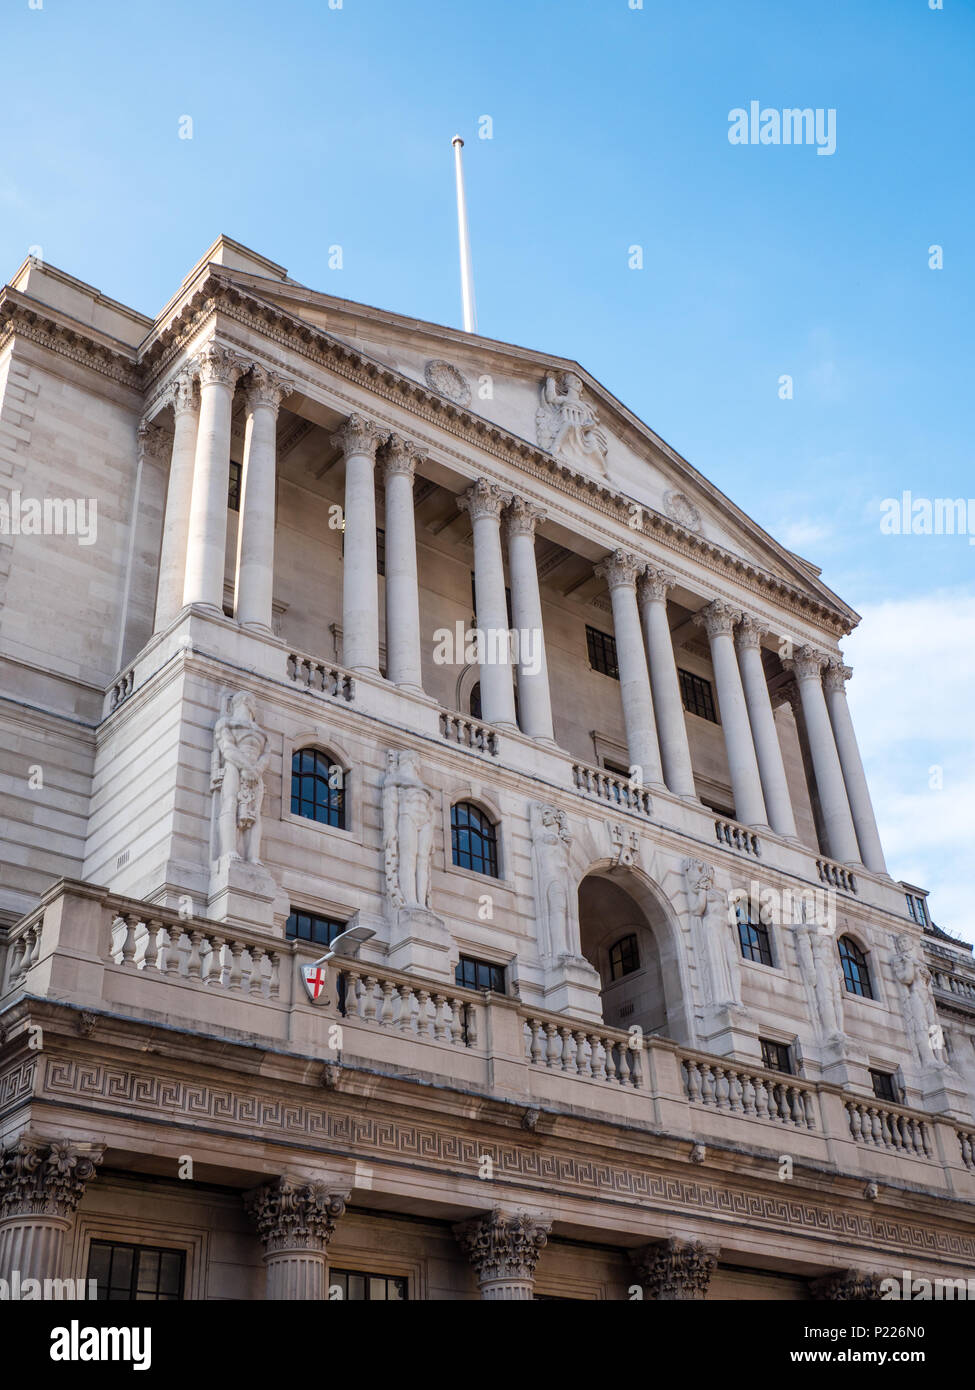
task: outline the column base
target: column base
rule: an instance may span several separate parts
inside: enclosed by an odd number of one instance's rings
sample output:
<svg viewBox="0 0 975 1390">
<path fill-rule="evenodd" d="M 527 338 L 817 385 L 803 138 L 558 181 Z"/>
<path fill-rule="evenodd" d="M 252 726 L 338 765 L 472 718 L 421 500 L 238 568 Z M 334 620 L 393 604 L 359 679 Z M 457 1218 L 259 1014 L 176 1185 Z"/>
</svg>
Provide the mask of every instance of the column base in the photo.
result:
<svg viewBox="0 0 975 1390">
<path fill-rule="evenodd" d="M 406 694 L 420 698 L 432 703 L 436 703 L 433 698 L 427 694 L 422 687 L 411 682 L 395 682 L 396 688 Z"/>
<path fill-rule="evenodd" d="M 384 678 L 378 667 L 363 665 L 348 666 L 347 669 L 357 675 L 368 677 L 378 680 L 383 680 Z"/>
<path fill-rule="evenodd" d="M 240 626 L 245 630 L 263 636 L 274 636 L 273 630 L 271 626 L 262 622 L 237 619 Z"/>
<path fill-rule="evenodd" d="M 522 733 L 517 724 L 507 721 L 492 721 L 484 720 L 483 722 L 492 728 L 504 732 L 517 733 Z"/>
</svg>

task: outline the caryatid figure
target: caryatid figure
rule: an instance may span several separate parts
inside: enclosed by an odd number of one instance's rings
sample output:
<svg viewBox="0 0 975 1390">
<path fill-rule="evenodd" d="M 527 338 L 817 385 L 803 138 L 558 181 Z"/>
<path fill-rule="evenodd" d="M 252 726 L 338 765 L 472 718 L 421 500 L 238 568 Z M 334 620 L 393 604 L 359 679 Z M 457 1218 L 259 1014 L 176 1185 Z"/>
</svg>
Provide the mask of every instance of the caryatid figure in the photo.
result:
<svg viewBox="0 0 975 1390">
<path fill-rule="evenodd" d="M 567 955 L 577 957 L 580 953 L 570 895 L 569 863 L 568 859 L 572 838 L 565 812 L 553 806 L 541 803 L 532 803 L 530 807 L 531 840 L 540 955 L 554 959 Z"/>
<path fill-rule="evenodd" d="M 732 916 L 727 896 L 714 886 L 714 869 L 703 861 L 695 859 L 684 860 L 684 874 L 691 915 L 699 919 L 711 984 L 712 1003 L 717 1006 L 741 1007 L 741 979 L 737 950 L 735 950 L 729 923 Z"/>
<path fill-rule="evenodd" d="M 892 966 L 894 975 L 903 989 L 907 1006 L 906 1016 L 923 1065 L 945 1067 L 943 1031 L 939 1022 L 932 992 L 930 972 L 918 953 L 911 937 L 905 933 L 896 935 Z"/>
<path fill-rule="evenodd" d="M 257 722 L 257 706 L 254 698 L 249 692 L 238 692 L 225 699 L 224 711 L 215 726 L 211 773 L 211 789 L 220 797 L 217 824 L 217 858 L 241 859 L 254 864 L 260 863 L 261 809 L 264 792 L 264 774 L 270 755 L 267 749 L 268 738 Z"/>
<path fill-rule="evenodd" d="M 433 798 L 419 774 L 419 755 L 411 750 L 387 752 L 387 768 L 383 782 L 384 855 L 387 895 L 394 908 L 428 908 L 430 901 L 430 872 L 433 842 Z"/>
</svg>

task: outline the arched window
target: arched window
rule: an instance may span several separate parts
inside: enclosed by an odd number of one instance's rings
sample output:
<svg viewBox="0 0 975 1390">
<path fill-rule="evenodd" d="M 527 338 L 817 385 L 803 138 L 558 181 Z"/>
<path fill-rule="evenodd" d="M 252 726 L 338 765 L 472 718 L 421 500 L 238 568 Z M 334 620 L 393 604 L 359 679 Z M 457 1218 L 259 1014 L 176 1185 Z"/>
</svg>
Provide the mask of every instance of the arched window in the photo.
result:
<svg viewBox="0 0 975 1390">
<path fill-rule="evenodd" d="M 498 878 L 497 843 L 496 828 L 485 813 L 471 802 L 459 802 L 451 807 L 452 858 L 455 865 Z"/>
<path fill-rule="evenodd" d="M 292 759 L 291 812 L 296 815 L 338 828 L 346 828 L 345 775 L 342 765 L 318 749 L 306 748 L 294 751 Z"/>
<path fill-rule="evenodd" d="M 481 694 L 481 685 L 478 680 L 472 688 L 470 693 L 469 702 L 470 715 L 474 719 L 480 721 L 482 717 Z"/>
<path fill-rule="evenodd" d="M 848 936 L 843 936 L 838 943 L 838 947 L 846 990 L 853 994 L 872 999 L 873 995 L 869 970 L 865 954 L 857 944 Z"/>
<path fill-rule="evenodd" d="M 632 933 L 620 938 L 609 950 L 609 960 L 610 980 L 614 981 L 637 971 L 640 966 L 638 946 L 636 935 Z"/>
</svg>

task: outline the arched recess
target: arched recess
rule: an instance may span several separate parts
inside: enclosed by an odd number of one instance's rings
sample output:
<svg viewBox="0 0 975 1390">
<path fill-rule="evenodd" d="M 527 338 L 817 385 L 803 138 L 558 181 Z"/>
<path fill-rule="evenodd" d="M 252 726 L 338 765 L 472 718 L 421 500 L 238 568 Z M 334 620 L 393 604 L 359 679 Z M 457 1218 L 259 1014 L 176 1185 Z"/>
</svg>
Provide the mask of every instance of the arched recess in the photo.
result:
<svg viewBox="0 0 975 1390">
<path fill-rule="evenodd" d="M 616 867 L 607 859 L 591 866 L 579 882 L 579 922 L 582 953 L 600 974 L 604 1021 L 610 1026 L 627 1029 L 637 1025 L 647 1034 L 657 1034 L 691 1046 L 694 1042 L 693 1016 L 679 921 L 665 894 L 643 871 L 635 867 Z M 613 978 L 611 948 L 631 935 L 636 941 L 637 967 Z"/>
</svg>

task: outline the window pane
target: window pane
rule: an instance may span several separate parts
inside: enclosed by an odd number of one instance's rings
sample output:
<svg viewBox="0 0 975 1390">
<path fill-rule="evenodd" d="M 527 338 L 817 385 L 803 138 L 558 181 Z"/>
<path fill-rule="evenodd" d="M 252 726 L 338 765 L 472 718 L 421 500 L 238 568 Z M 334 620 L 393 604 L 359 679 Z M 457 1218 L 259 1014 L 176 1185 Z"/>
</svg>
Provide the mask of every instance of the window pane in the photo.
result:
<svg viewBox="0 0 975 1390">
<path fill-rule="evenodd" d="M 369 1283 L 369 1301 L 386 1301 L 386 1280 L 384 1277 L 370 1276 Z"/>
<path fill-rule="evenodd" d="M 155 1251 L 140 1251 L 138 1262 L 137 1287 L 142 1292 L 148 1291 L 155 1292 L 158 1283 L 159 1261 L 159 1253 Z"/>
</svg>

